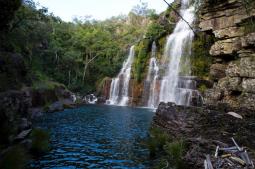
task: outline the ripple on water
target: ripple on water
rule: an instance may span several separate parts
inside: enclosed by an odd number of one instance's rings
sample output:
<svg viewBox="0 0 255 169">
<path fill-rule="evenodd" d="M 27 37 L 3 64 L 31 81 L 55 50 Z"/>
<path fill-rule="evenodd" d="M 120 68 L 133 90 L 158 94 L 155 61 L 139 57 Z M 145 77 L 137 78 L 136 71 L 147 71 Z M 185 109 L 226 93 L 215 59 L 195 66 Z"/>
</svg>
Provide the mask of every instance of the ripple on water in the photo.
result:
<svg viewBox="0 0 255 169">
<path fill-rule="evenodd" d="M 122 107 L 106 106 L 98 106 L 91 105 L 79 108 L 51 114 L 47 114 L 37 121 L 35 125 L 50 129 L 51 133 L 51 142 L 52 150 L 47 154 L 31 163 L 31 168 L 41 168 L 45 169 L 49 168 L 53 169 L 94 168 L 113 168 L 120 169 L 133 168 L 137 169 L 141 168 L 149 168 L 149 164 L 148 159 L 149 153 L 143 142 L 146 138 L 148 134 L 147 132 L 151 122 L 154 113 L 147 109 Z"/>
</svg>

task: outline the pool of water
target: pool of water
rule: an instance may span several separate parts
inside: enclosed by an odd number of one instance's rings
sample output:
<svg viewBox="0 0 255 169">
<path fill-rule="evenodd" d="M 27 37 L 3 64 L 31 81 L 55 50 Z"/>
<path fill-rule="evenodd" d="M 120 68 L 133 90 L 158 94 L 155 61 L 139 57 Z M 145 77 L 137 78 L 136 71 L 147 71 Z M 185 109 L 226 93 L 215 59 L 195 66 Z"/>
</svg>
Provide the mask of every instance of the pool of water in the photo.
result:
<svg viewBox="0 0 255 169">
<path fill-rule="evenodd" d="M 32 162 L 31 167 L 34 168 L 41 168 L 45 169 L 52 168 L 56 169 L 101 168 L 132 168 L 136 169 L 149 168 L 150 164 L 149 159 L 149 152 L 145 145 L 145 141 L 148 136 L 148 130 L 154 114 L 152 110 L 139 108 L 108 106 L 89 105 L 79 108 L 50 114 L 46 114 L 37 121 L 36 125 L 50 130 L 51 136 L 51 151 L 40 158 Z"/>
</svg>

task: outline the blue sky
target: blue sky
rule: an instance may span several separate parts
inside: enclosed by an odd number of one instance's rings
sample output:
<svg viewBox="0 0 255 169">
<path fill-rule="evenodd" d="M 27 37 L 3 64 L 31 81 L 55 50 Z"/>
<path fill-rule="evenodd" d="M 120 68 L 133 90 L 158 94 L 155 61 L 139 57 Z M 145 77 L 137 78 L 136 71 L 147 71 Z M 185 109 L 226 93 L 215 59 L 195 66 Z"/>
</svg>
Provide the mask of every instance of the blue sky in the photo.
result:
<svg viewBox="0 0 255 169">
<path fill-rule="evenodd" d="M 105 18 L 109 18 L 112 16 L 116 16 L 120 14 L 127 14 L 131 10 L 133 6 L 139 4 L 140 0 L 35 0 L 35 2 L 39 2 L 41 6 L 44 6 L 48 8 L 50 12 L 52 12 L 57 16 L 61 17 L 63 20 L 68 21 L 72 21 L 73 17 L 76 16 L 86 16 L 90 15 L 94 18 L 100 20 L 107 19 Z M 142 0 L 142 2 L 147 2 L 149 7 L 149 8 L 154 9 L 158 12 L 160 12 L 164 11 L 167 7 L 167 5 L 162 1 L 164 0 Z M 167 0 L 170 2 L 173 0 Z"/>
</svg>

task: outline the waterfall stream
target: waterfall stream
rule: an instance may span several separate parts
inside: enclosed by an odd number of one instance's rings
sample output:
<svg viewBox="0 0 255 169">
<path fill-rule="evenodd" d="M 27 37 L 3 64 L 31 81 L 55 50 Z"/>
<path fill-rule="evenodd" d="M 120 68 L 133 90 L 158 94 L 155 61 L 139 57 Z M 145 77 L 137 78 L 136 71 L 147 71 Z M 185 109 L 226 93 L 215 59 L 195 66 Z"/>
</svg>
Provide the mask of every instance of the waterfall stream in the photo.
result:
<svg viewBox="0 0 255 169">
<path fill-rule="evenodd" d="M 134 47 L 133 45 L 130 49 L 128 59 L 125 61 L 124 62 L 121 70 L 117 77 L 112 79 L 110 90 L 110 93 L 109 100 L 107 100 L 107 104 L 116 105 L 125 106 L 128 104 L 129 98 L 128 94 L 129 90 L 129 83 L 131 75 L 131 69 L 134 58 L 135 52 Z"/>
<path fill-rule="evenodd" d="M 195 20 L 195 7 L 189 2 L 192 0 L 182 0 L 181 5 L 180 13 L 185 20 L 179 19 L 173 32 L 168 38 L 165 47 L 164 55 L 161 61 L 157 61 L 157 47 L 155 42 L 153 42 L 151 50 L 151 56 L 146 80 L 144 84 L 145 85 L 144 92 L 148 92 L 145 97 L 144 105 L 151 108 L 157 108 L 159 102 L 172 102 L 179 105 L 201 105 L 202 99 L 200 92 L 196 90 L 197 86 L 195 77 L 191 76 L 190 59 L 192 42 L 194 37 L 194 32 L 185 21 L 187 21 L 192 27 Z M 121 70 L 117 77 L 113 79 L 111 83 L 109 100 L 107 100 L 107 104 L 124 106 L 129 104 L 129 84 L 132 64 L 134 60 L 134 46 L 131 46 L 128 58 L 124 63 Z"/>
<path fill-rule="evenodd" d="M 185 75 L 188 76 L 190 75 L 189 58 L 191 51 L 191 47 L 194 34 L 187 23 L 181 19 L 180 19 L 176 25 L 174 31 L 168 38 L 166 43 L 163 63 L 165 66 L 165 73 L 161 81 L 160 94 L 159 99 L 163 102 L 173 102 L 180 105 L 189 105 L 193 92 L 192 85 L 192 80 L 180 80 L 180 73 L 181 69 L 186 69 Z M 189 0 L 182 0 L 181 8 L 180 13 L 185 20 L 192 26 L 195 19 L 195 8 L 189 4 Z"/>
<path fill-rule="evenodd" d="M 149 97 L 147 106 L 151 108 L 156 108 L 158 105 L 158 97 L 159 97 L 157 89 L 157 83 L 159 76 L 159 69 L 157 61 L 156 56 L 157 49 L 155 41 L 154 43 L 153 41 L 151 53 L 151 57 L 150 61 L 149 68 L 146 81 L 150 82 L 150 86 Z"/>
</svg>

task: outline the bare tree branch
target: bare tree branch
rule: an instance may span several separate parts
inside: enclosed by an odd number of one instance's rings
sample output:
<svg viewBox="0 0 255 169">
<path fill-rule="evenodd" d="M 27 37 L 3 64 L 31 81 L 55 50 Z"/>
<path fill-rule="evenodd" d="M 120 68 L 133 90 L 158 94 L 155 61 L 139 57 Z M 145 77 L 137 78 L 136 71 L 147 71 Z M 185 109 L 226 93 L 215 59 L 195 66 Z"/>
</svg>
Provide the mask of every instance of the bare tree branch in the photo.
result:
<svg viewBox="0 0 255 169">
<path fill-rule="evenodd" d="M 185 22 L 194 33 L 196 36 L 196 34 L 193 28 L 181 15 L 174 7 L 173 8 L 171 4 L 169 4 L 166 0 L 162 0 L 177 14 L 184 22 Z"/>
<path fill-rule="evenodd" d="M 86 58 L 84 64 L 83 78 L 82 79 L 82 80 L 84 84 L 86 72 L 89 65 L 89 63 L 91 63 L 98 55 L 95 56 L 90 59 L 89 60 L 88 55 L 86 55 Z M 92 54 L 90 51 L 90 56 L 92 56 Z"/>
</svg>

